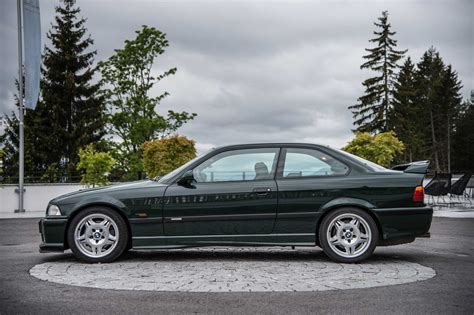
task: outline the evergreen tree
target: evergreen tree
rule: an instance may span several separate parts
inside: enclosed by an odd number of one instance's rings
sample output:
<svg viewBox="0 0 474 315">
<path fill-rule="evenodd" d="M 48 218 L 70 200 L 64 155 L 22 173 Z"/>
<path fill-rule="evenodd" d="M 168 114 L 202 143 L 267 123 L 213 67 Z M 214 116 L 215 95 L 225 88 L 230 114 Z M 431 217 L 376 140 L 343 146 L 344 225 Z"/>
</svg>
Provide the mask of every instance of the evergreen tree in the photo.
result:
<svg viewBox="0 0 474 315">
<path fill-rule="evenodd" d="M 38 129 L 40 118 L 41 117 L 37 114 L 40 110 L 38 107 L 34 110 L 24 107 L 24 146 L 25 158 L 24 162 L 25 176 L 25 180 L 30 182 L 39 180 L 45 165 L 43 161 L 44 155 L 41 149 L 44 145 L 41 141 L 42 132 Z M 4 164 L 4 182 L 13 183 L 17 182 L 19 169 L 18 158 L 19 154 L 18 150 L 19 144 L 19 123 L 17 115 L 18 109 L 9 115 L 4 115 L 3 118 L 5 125 L 4 133 L 0 137 L 0 142 L 3 146 L 4 154 L 3 160 Z M 19 104 L 18 92 L 19 88 L 18 80 L 15 83 L 17 89 L 17 93 L 14 97 L 16 107 L 18 108 Z"/>
<path fill-rule="evenodd" d="M 456 122 L 459 118 L 461 112 L 462 100 L 460 91 L 462 87 L 462 85 L 458 78 L 457 72 L 453 70 L 451 65 L 448 65 L 443 71 L 439 89 L 437 92 L 437 99 L 439 103 L 438 124 L 437 130 L 441 132 L 439 137 L 440 143 L 440 149 L 441 168 L 451 173 L 451 137 L 454 131 Z"/>
<path fill-rule="evenodd" d="M 424 53 L 420 61 L 417 65 L 416 82 L 416 94 L 415 98 L 417 106 L 422 114 L 418 117 L 420 125 L 424 126 L 419 135 L 423 140 L 425 148 L 425 156 L 433 160 L 434 168 L 437 172 L 441 171 L 440 153 L 441 147 L 440 135 L 447 129 L 439 130 L 440 119 L 444 119 L 440 113 L 441 105 L 438 98 L 441 87 L 441 83 L 445 66 L 443 61 L 439 54 L 434 48 L 431 48 Z"/>
<path fill-rule="evenodd" d="M 354 123 L 357 127 L 357 131 L 375 133 L 389 130 L 391 127 L 388 119 L 392 104 L 393 88 L 396 78 L 397 63 L 407 51 L 396 50 L 397 42 L 393 37 L 396 33 L 390 30 L 392 25 L 388 22 L 388 12 L 384 11 L 378 21 L 373 24 L 379 29 L 374 32 L 375 38 L 368 41 L 378 45 L 373 48 L 366 48 L 368 54 L 362 57 L 367 61 L 361 65 L 360 69 L 369 69 L 379 74 L 366 80 L 362 83 L 365 88 L 365 94 L 358 99 L 358 103 L 349 107 L 352 111 L 355 120 Z"/>
<path fill-rule="evenodd" d="M 452 139 L 453 147 L 453 170 L 461 172 L 469 171 L 474 172 L 474 123 L 474 105 L 470 104 L 466 101 L 462 106 L 462 109 L 456 123 L 456 127 L 454 131 Z"/>
<path fill-rule="evenodd" d="M 87 51 L 93 42 L 90 36 L 83 39 L 86 32 L 84 25 L 85 20 L 77 17 L 81 9 L 74 7 L 75 0 L 64 0 L 62 6 L 56 7 L 57 15 L 55 19 L 56 23 L 48 34 L 52 47 L 45 47 L 43 58 L 41 89 L 41 97 L 35 110 L 25 109 L 25 181 L 52 181 L 65 180 L 64 176 L 78 175 L 75 166 L 78 161 L 78 150 L 90 143 L 95 142 L 103 137 L 105 121 L 104 115 L 105 111 L 103 99 L 99 94 L 100 85 L 92 83 L 95 70 L 92 66 L 95 51 Z M 3 144 L 5 149 L 5 175 L 14 182 L 18 177 L 18 119 L 15 112 L 9 116 L 5 116 L 5 132 L 0 140 Z M 18 96 L 15 100 L 18 107 Z"/>
<path fill-rule="evenodd" d="M 401 68 L 394 86 L 395 87 L 394 92 L 393 107 L 388 118 L 391 122 L 392 128 L 395 132 L 400 140 L 405 144 L 405 161 L 412 162 L 414 158 L 419 157 L 423 143 L 418 136 L 421 128 L 419 121 L 420 110 L 417 106 L 415 99 L 416 92 L 415 77 L 415 67 L 410 57 L 408 57 Z"/>
<path fill-rule="evenodd" d="M 57 16 L 55 18 L 56 23 L 48 34 L 52 47 L 45 47 L 43 59 L 44 68 L 42 70 L 43 78 L 41 86 L 43 109 L 48 120 L 47 124 L 50 129 L 45 140 L 49 145 L 46 164 L 55 165 L 64 170 L 66 175 L 77 174 L 75 167 L 78 161 L 78 151 L 90 143 L 100 140 L 105 133 L 105 107 L 103 99 L 99 94 L 100 85 L 92 82 L 95 71 L 93 63 L 96 52 L 88 50 L 93 43 L 90 35 L 86 37 L 85 19 L 77 17 L 81 10 L 75 7 L 75 0 L 64 0 L 62 6 L 56 7 Z"/>
</svg>

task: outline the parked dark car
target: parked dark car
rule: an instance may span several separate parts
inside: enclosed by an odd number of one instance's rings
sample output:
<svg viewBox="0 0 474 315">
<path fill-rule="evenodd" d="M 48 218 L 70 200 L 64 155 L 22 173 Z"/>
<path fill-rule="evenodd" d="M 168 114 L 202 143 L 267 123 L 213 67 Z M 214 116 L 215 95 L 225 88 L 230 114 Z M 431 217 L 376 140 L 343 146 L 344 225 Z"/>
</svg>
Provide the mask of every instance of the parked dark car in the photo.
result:
<svg viewBox="0 0 474 315">
<path fill-rule="evenodd" d="M 339 150 L 320 145 L 280 143 L 237 145 L 218 148 L 189 162 L 161 178 L 80 191 L 58 197 L 50 201 L 45 218 L 39 222 L 42 239 L 40 252 L 71 250 L 78 259 L 87 262 L 112 262 L 129 249 L 166 249 L 194 246 L 320 246 L 330 259 L 340 262 L 359 262 L 369 257 L 377 245 L 393 245 L 411 242 L 417 237 L 428 236 L 432 217 L 432 209 L 424 204 L 422 181 L 429 164 L 425 161 L 398 166 L 391 170 Z"/>
</svg>

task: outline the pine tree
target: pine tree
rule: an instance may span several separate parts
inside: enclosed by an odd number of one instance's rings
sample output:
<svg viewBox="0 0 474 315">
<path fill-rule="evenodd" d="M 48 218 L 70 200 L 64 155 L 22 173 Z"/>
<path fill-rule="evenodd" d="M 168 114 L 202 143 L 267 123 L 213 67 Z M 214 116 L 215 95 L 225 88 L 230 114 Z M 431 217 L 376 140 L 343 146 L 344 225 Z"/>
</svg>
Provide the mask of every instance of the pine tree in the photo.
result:
<svg viewBox="0 0 474 315">
<path fill-rule="evenodd" d="M 24 146 L 25 158 L 24 162 L 25 176 L 25 181 L 37 181 L 43 172 L 41 171 L 44 167 L 42 152 L 41 148 L 42 144 L 40 139 L 42 132 L 37 127 L 41 125 L 39 122 L 38 107 L 34 110 L 28 108 L 24 108 Z M 19 135 L 18 137 L 19 127 L 19 123 L 17 115 L 19 104 L 18 91 L 19 93 L 19 85 L 17 79 L 15 83 L 18 92 L 14 95 L 15 105 L 17 110 L 8 115 L 4 115 L 3 118 L 5 125 L 4 133 L 0 137 L 0 142 L 3 146 L 4 156 L 4 182 L 13 183 L 18 182 L 18 174 L 19 170 L 18 159 Z"/>
<path fill-rule="evenodd" d="M 474 104 L 470 104 L 466 100 L 461 107 L 460 114 L 456 122 L 456 127 L 452 138 L 453 148 L 453 169 L 460 172 L 465 172 L 467 171 L 474 172 L 474 123 Z"/>
<path fill-rule="evenodd" d="M 440 110 L 441 106 L 438 98 L 445 66 L 443 61 L 438 52 L 433 47 L 424 53 L 420 61 L 417 65 L 416 82 L 416 95 L 415 97 L 416 103 L 422 113 L 418 118 L 420 123 L 425 127 L 420 135 L 424 142 L 428 157 L 433 161 L 434 168 L 437 172 L 441 171 L 440 153 L 441 147 L 440 135 L 447 129 L 439 130 L 440 120 L 441 119 Z"/>
<path fill-rule="evenodd" d="M 90 35 L 86 37 L 85 19 L 77 17 L 81 10 L 75 6 L 75 0 L 64 0 L 62 6 L 56 7 L 57 16 L 55 18 L 56 23 L 48 34 L 52 47 L 45 47 L 43 59 L 44 68 L 42 70 L 43 77 L 41 88 L 44 113 L 48 119 L 49 129 L 47 142 L 50 148 L 47 160 L 48 165 L 57 165 L 69 175 L 76 174 L 75 166 L 78 161 L 78 151 L 90 143 L 100 140 L 104 136 L 105 118 L 105 107 L 103 99 L 100 95 L 100 85 L 92 82 L 95 71 L 93 63 L 96 52 L 88 50 L 93 43 Z"/>
<path fill-rule="evenodd" d="M 457 72 L 453 70 L 451 65 L 448 65 L 443 71 L 439 89 L 436 93 L 439 104 L 438 120 L 438 126 L 437 130 L 441 132 L 439 137 L 441 153 L 441 167 L 448 172 L 451 172 L 451 137 L 454 131 L 456 122 L 459 118 L 461 111 L 462 101 L 462 97 L 460 92 L 462 88 L 462 85 L 458 78 Z"/>
<path fill-rule="evenodd" d="M 414 158 L 420 156 L 422 142 L 419 136 L 420 130 L 424 128 L 420 125 L 418 117 L 419 117 L 420 111 L 415 102 L 416 89 L 415 80 L 415 67 L 410 57 L 408 57 L 401 68 L 394 86 L 395 87 L 394 92 L 393 107 L 390 113 L 389 118 L 392 128 L 400 140 L 404 143 L 405 147 L 406 161 L 412 162 Z"/>
<path fill-rule="evenodd" d="M 356 131 L 376 133 L 389 130 L 391 127 L 388 119 L 392 104 L 393 88 L 396 77 L 397 62 L 404 56 L 407 50 L 394 50 L 398 42 L 392 38 L 397 32 L 390 31 L 391 25 L 388 21 L 388 12 L 384 11 L 379 19 L 374 24 L 379 30 L 374 32 L 375 38 L 368 41 L 378 45 L 373 48 L 366 48 L 368 54 L 362 57 L 367 61 L 361 65 L 360 69 L 369 69 L 379 74 L 366 80 L 362 83 L 365 88 L 365 94 L 358 99 L 358 103 L 349 107 L 352 111 L 355 120 L 354 125 L 358 126 Z"/>
</svg>

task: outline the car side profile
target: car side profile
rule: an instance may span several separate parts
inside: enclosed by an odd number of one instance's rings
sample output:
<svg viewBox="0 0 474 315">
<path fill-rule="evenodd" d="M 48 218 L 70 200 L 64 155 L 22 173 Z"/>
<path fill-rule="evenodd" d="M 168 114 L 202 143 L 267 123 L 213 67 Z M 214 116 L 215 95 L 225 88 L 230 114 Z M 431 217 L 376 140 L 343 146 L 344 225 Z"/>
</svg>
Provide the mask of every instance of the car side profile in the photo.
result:
<svg viewBox="0 0 474 315">
<path fill-rule="evenodd" d="M 319 246 L 331 260 L 346 263 L 359 262 L 371 256 L 376 246 L 395 245 L 414 241 L 416 237 L 428 237 L 433 211 L 424 204 L 422 181 L 429 165 L 428 160 L 398 166 L 390 170 L 340 150 L 313 144 L 278 143 L 227 146 L 215 149 L 189 162 L 160 178 L 79 191 L 50 200 L 45 217 L 39 223 L 42 240 L 40 252 L 71 250 L 77 259 L 87 262 L 112 262 L 129 249 L 166 249 L 196 246 Z"/>
</svg>

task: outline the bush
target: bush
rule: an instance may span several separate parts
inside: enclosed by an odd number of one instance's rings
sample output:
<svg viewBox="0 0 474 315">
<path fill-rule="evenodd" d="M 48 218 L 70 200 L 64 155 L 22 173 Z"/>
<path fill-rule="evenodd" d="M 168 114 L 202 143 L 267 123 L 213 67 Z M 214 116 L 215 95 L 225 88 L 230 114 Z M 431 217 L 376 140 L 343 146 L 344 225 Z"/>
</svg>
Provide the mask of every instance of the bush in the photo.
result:
<svg viewBox="0 0 474 315">
<path fill-rule="evenodd" d="M 84 171 L 82 175 L 81 184 L 92 185 L 93 188 L 97 185 L 105 185 L 107 182 L 107 174 L 111 171 L 112 167 L 115 163 L 115 161 L 109 153 L 105 152 L 96 152 L 92 144 L 90 144 L 84 149 L 79 149 L 79 156 L 80 160 L 77 165 L 77 169 Z"/>
<path fill-rule="evenodd" d="M 141 147 L 143 151 L 143 161 L 144 167 L 150 179 L 157 176 L 162 176 L 168 173 L 192 159 L 196 156 L 195 141 L 189 139 L 184 136 L 174 135 L 175 136 L 164 137 L 158 140 L 146 141 Z"/>
<path fill-rule="evenodd" d="M 403 153 L 405 149 L 404 144 L 398 139 L 393 131 L 381 133 L 374 136 L 368 133 L 363 133 L 357 132 L 356 137 L 347 144 L 343 149 L 348 152 L 373 162 L 389 168 L 391 162 L 399 155 Z"/>
</svg>

